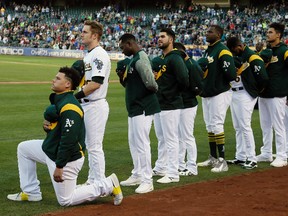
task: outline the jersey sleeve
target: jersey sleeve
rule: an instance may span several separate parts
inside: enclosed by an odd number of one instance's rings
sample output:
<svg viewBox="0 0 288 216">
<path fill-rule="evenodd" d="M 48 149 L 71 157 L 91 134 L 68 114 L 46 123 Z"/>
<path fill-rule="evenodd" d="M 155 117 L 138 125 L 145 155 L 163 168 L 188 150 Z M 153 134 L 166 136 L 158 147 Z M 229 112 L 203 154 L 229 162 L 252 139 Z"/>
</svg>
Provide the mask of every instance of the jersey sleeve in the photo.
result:
<svg viewBox="0 0 288 216">
<path fill-rule="evenodd" d="M 221 67 L 223 72 L 228 81 L 232 81 L 236 79 L 237 76 L 236 69 L 234 62 L 232 53 L 228 50 L 225 50 L 225 49 L 221 51 L 218 57 L 219 59 L 220 67 Z"/>
<path fill-rule="evenodd" d="M 255 54 L 253 56 L 252 54 L 250 58 L 249 59 L 250 68 L 251 68 L 253 75 L 257 83 L 257 86 L 260 92 L 263 91 L 266 86 L 267 86 L 269 78 L 267 73 L 266 70 L 264 61 L 261 58 L 261 57 Z"/>
<path fill-rule="evenodd" d="M 158 90 L 158 86 L 155 80 L 150 61 L 147 55 L 143 55 L 143 53 L 140 57 L 140 59 L 136 62 L 135 67 L 139 74 L 143 82 L 147 89 L 151 90 L 151 91 L 155 92 Z"/>
<path fill-rule="evenodd" d="M 99 54 L 100 55 L 95 55 L 93 59 L 91 64 L 92 70 L 91 79 L 93 79 L 93 77 L 105 77 L 106 74 L 104 73 L 106 72 L 108 67 L 109 67 L 109 59 L 106 58 L 106 56 Z"/>
</svg>

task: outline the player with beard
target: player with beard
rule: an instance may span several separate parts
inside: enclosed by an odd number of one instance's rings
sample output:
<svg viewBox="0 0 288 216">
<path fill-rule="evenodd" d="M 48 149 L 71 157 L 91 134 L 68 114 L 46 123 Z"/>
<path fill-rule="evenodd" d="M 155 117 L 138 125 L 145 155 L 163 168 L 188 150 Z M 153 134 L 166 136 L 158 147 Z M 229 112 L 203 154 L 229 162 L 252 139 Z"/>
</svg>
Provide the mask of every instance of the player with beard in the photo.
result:
<svg viewBox="0 0 288 216">
<path fill-rule="evenodd" d="M 179 140 L 178 132 L 180 117 L 180 110 L 183 109 L 183 101 L 181 95 L 181 90 L 183 90 L 189 86 L 189 81 L 188 72 L 185 64 L 180 52 L 176 50 L 173 50 L 173 44 L 175 40 L 175 33 L 170 28 L 164 28 L 159 32 L 158 46 L 163 52 L 162 59 L 163 57 L 163 64 L 156 76 L 156 81 L 159 88 L 157 94 L 158 99 L 160 104 L 161 112 L 156 114 L 154 122 L 155 130 L 158 140 L 158 158 L 153 169 L 154 175 L 164 176 L 156 181 L 159 183 L 166 183 L 179 182 L 178 164 Z"/>
<path fill-rule="evenodd" d="M 219 26 L 213 25 L 208 28 L 206 35 L 206 39 L 209 44 L 204 56 L 208 62 L 207 70 L 204 72 L 203 85 L 203 90 L 200 96 L 202 96 L 202 105 L 205 124 L 208 135 L 210 150 L 210 154 L 209 159 L 197 165 L 200 166 L 212 166 L 211 172 L 219 172 L 228 171 L 228 166 L 225 160 L 225 151 L 224 147 L 225 141 L 224 128 L 224 124 L 227 110 L 230 104 L 231 100 L 230 82 L 236 79 L 236 70 L 232 54 L 225 45 L 220 41 L 223 34 L 223 29 Z M 217 148 L 219 153 L 219 157 L 217 160 Z"/>
<path fill-rule="evenodd" d="M 282 167 L 287 165 L 286 142 L 286 136 L 284 119 L 285 115 L 286 97 L 288 94 L 288 48 L 281 40 L 284 32 L 285 26 L 279 23 L 271 23 L 267 32 L 267 47 L 272 49 L 272 57 L 266 68 L 269 77 L 269 81 L 268 85 L 260 95 L 259 102 L 260 123 L 263 137 L 263 145 L 261 148 L 261 154 L 257 156 L 257 161 L 261 162 L 268 161 L 273 163 L 269 164 L 274 167 Z M 272 162 L 272 150 L 273 128 L 275 132 L 276 154 L 276 159 Z"/>
</svg>

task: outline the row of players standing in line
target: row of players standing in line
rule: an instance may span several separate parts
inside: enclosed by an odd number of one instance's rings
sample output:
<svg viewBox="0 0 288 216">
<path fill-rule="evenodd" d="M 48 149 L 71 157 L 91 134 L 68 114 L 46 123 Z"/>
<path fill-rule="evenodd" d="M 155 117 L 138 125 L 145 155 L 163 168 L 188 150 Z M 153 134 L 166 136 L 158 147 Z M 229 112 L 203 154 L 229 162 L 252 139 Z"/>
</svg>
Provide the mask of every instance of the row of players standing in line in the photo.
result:
<svg viewBox="0 0 288 216">
<path fill-rule="evenodd" d="M 125 181 L 119 182 L 124 186 L 139 185 L 135 191 L 137 193 L 146 193 L 154 190 L 152 176 L 157 175 L 163 176 L 156 182 L 161 183 L 179 182 L 179 175 L 198 175 L 196 160 L 197 153 L 193 132 L 194 122 L 197 106 L 196 96 L 199 92 L 203 99 L 204 118 L 209 137 L 210 155 L 209 159 L 197 166 L 213 166 L 211 172 L 222 172 L 228 170 L 224 153 L 224 132 L 223 128 L 226 112 L 231 100 L 230 81 L 237 79 L 236 70 L 231 53 L 220 41 L 223 30 L 218 26 L 211 26 L 207 32 L 207 39 L 210 44 L 208 48 L 202 65 L 208 69 L 204 72 L 203 86 L 192 87 L 191 83 L 197 83 L 197 77 L 193 81 L 192 76 L 198 77 L 196 71 L 201 71 L 196 62 L 186 56 L 183 45 L 176 44 L 178 50 L 174 50 L 175 33 L 169 29 L 164 29 L 160 32 L 158 43 L 163 52 L 164 59 L 157 59 L 165 62 L 152 67 L 157 72 L 155 81 L 151 66 L 147 56 L 137 44 L 134 36 L 130 34 L 124 34 L 120 39 L 120 47 L 126 55 L 134 55 L 124 73 L 119 73 L 121 83 L 125 86 L 129 128 L 129 144 L 134 166 L 131 176 Z M 106 99 L 111 63 L 108 55 L 99 45 L 103 30 L 103 26 L 95 21 L 85 21 L 81 36 L 82 42 L 87 46 L 88 52 L 80 66 L 75 67 L 86 74 L 80 84 L 81 90 L 75 96 L 81 104 L 73 100 L 74 106 L 70 106 L 58 113 L 57 108 L 55 113 L 62 118 L 63 113 L 83 118 L 79 123 L 85 123 L 86 134 L 85 141 L 88 150 L 89 170 L 88 180 L 82 185 L 76 186 L 78 174 L 84 162 L 83 153 L 86 145 L 78 146 L 79 140 L 68 142 L 73 148 L 73 154 L 68 147 L 62 148 L 62 138 L 66 140 L 66 135 L 72 138 L 76 137 L 65 127 L 74 127 L 71 122 L 64 118 L 59 123 L 65 130 L 53 126 L 46 117 L 43 126 L 47 132 L 46 140 L 41 140 L 22 142 L 17 146 L 21 193 L 9 194 L 7 198 L 14 201 L 38 201 L 42 200 L 40 185 L 36 172 L 36 162 L 48 164 L 50 175 L 59 204 L 64 206 L 75 205 L 112 193 L 115 197 L 114 202 L 115 206 L 121 204 L 123 197 L 118 179 L 115 173 L 105 179 L 105 160 L 102 144 L 109 109 Z M 272 126 L 276 134 L 276 159 L 270 164 L 277 167 L 287 165 L 287 159 L 285 141 L 284 111 L 287 93 L 287 47 L 280 42 L 284 29 L 282 24 L 271 24 L 267 34 L 267 40 L 271 46 L 273 55 L 267 66 L 269 81 L 260 98 L 259 103 L 261 126 L 263 133 L 263 145 L 260 156 L 256 157 L 256 162 L 249 158 L 248 148 L 244 149 L 247 159 L 244 168 L 254 168 L 257 161 L 272 161 Z M 70 97 L 71 93 L 79 83 L 72 68 L 60 69 L 53 82 L 52 90 L 60 93 L 60 89 L 54 89 L 57 82 L 61 88 L 61 93 Z M 153 115 L 158 142 L 158 158 L 152 171 L 149 133 L 152 125 Z M 249 71 L 253 73 L 261 68 L 256 63 L 262 60 L 255 56 L 247 63 L 255 65 L 254 69 L 250 67 L 246 68 L 241 66 L 238 71 L 243 71 L 241 75 L 243 86 L 233 87 L 235 91 L 248 91 L 244 81 L 243 75 Z M 54 152 L 55 146 L 48 150 L 54 154 L 44 153 L 42 144 L 51 136 L 53 129 L 66 134 L 60 138 L 55 135 L 57 151 Z M 242 61 L 247 61 L 244 54 L 249 49 L 238 42 L 234 46 L 231 38 L 231 50 L 237 55 L 239 49 L 243 51 Z M 243 151 L 243 143 L 237 143 L 236 160 L 231 162 L 241 161 L 237 153 Z M 188 161 L 183 163 L 187 146 Z M 75 156 L 76 152 L 78 159 L 66 156 Z M 179 151 L 182 159 L 179 164 Z M 52 105 L 56 102 L 50 97 Z M 187 101 L 184 107 L 183 98 Z M 191 97 L 191 91 L 196 95 Z M 75 168 L 74 163 L 80 164 Z M 71 170 L 75 171 L 71 177 Z M 35 148 L 30 147 L 35 144 Z M 219 153 L 217 157 L 217 148 Z"/>
<path fill-rule="evenodd" d="M 215 24 L 208 28 L 206 35 L 207 40 L 210 44 L 205 52 L 205 56 L 197 62 L 187 56 L 184 45 L 175 42 L 175 33 L 170 29 L 162 29 L 159 34 L 158 46 L 163 52 L 163 56 L 152 59 L 152 69 L 146 54 L 137 45 L 135 37 L 131 34 L 124 34 L 120 39 L 120 47 L 125 55 L 133 57 L 118 62 L 116 71 L 126 92 L 126 104 L 128 112 L 129 134 L 129 146 L 134 166 L 130 177 L 126 180 L 119 183 L 123 186 L 141 185 L 134 192 L 139 193 L 146 193 L 154 190 L 152 176 L 161 176 L 157 183 L 166 183 L 179 182 L 179 176 L 198 175 L 197 166 L 211 166 L 214 173 L 228 171 L 228 163 L 241 165 L 246 169 L 252 169 L 257 167 L 257 162 L 269 161 L 273 167 L 281 167 L 287 165 L 285 120 L 286 98 L 288 94 L 287 84 L 288 80 L 287 66 L 288 62 L 288 49 L 281 41 L 284 30 L 284 25 L 277 23 L 271 23 L 267 33 L 267 41 L 271 47 L 259 53 L 266 61 L 244 44 L 236 37 L 232 37 L 227 40 L 228 49 L 220 40 L 224 30 Z M 197 149 L 193 131 L 198 102 L 196 98 L 198 94 L 202 97 L 203 114 L 209 141 L 210 154 L 207 160 L 197 164 Z M 236 132 L 236 150 L 235 159 L 225 161 L 225 143 L 224 124 L 227 110 L 231 104 L 232 121 Z M 255 143 L 251 123 L 252 112 L 259 96 L 259 103 L 260 123 L 263 135 L 263 144 L 260 155 L 256 156 L 255 149 Z M 151 165 L 151 153 L 149 135 L 152 123 L 153 117 L 156 135 L 158 140 L 158 158 L 153 169 Z M 273 162 L 272 153 L 273 128 L 276 136 L 276 157 Z M 184 161 L 187 150 L 187 162 Z M 154 81 L 152 71 L 154 72 Z"/>
</svg>

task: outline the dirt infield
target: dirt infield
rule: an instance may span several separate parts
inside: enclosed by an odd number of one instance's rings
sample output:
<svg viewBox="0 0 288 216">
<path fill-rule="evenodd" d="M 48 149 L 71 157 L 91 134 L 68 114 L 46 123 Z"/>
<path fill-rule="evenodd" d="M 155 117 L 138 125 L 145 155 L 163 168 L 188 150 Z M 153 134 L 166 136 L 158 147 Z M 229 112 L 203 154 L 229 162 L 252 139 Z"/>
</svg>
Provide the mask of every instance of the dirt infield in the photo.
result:
<svg viewBox="0 0 288 216">
<path fill-rule="evenodd" d="M 74 216 L 78 215 L 91 216 L 117 215 L 126 216 L 136 216 L 140 215 L 155 216 L 179 215 L 212 216 L 261 216 L 288 216 L 288 166 L 281 168 L 273 168 L 266 171 L 250 172 L 240 175 L 207 182 L 197 183 L 170 189 L 155 191 L 147 194 L 125 197 L 121 206 L 113 206 L 111 201 L 110 203 L 90 205 L 68 209 L 63 212 L 55 212 L 46 214 L 45 216 Z"/>
</svg>

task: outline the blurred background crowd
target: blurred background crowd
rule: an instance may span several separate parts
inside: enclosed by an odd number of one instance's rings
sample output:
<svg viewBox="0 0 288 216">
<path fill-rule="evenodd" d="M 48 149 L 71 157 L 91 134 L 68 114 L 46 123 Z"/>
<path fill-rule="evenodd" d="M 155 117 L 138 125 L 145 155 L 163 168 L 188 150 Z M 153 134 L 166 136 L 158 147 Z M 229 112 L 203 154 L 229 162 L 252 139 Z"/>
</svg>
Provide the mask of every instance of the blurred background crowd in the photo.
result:
<svg viewBox="0 0 288 216">
<path fill-rule="evenodd" d="M 214 7 L 210 7 L 192 3 L 187 7 L 180 4 L 173 8 L 168 4 L 160 4 L 157 2 L 150 6 L 138 8 L 122 8 L 117 4 L 111 4 L 99 7 L 86 7 L 82 5 L 70 7 L 56 7 L 38 4 L 20 3 L 6 1 L 0 1 L 0 46 L 45 48 L 58 49 L 66 49 L 83 50 L 84 48 L 81 43 L 80 36 L 84 20 L 89 19 L 99 20 L 104 26 L 105 32 L 102 38 L 102 44 L 107 51 L 120 51 L 118 47 L 118 40 L 120 36 L 126 32 L 133 33 L 138 39 L 141 45 L 150 56 L 157 56 L 160 52 L 157 48 L 157 35 L 159 30 L 164 27 L 171 27 L 177 34 L 177 40 L 188 47 L 187 53 L 192 56 L 201 56 L 202 51 L 207 44 L 205 36 L 205 32 L 209 25 L 214 24 L 222 26 L 225 30 L 223 37 L 223 41 L 231 35 L 236 35 L 240 36 L 241 40 L 249 46 L 254 46 L 260 42 L 265 42 L 265 36 L 267 28 L 270 22 L 278 22 L 287 23 L 288 19 L 287 4 L 285 1 L 277 2 L 269 1 L 270 4 L 260 7 L 254 5 L 250 6 L 241 7 L 237 4 L 233 4 L 230 8 L 221 8 L 216 5 Z M 288 35 L 286 30 L 284 37 L 284 42 L 288 45 Z"/>
</svg>

